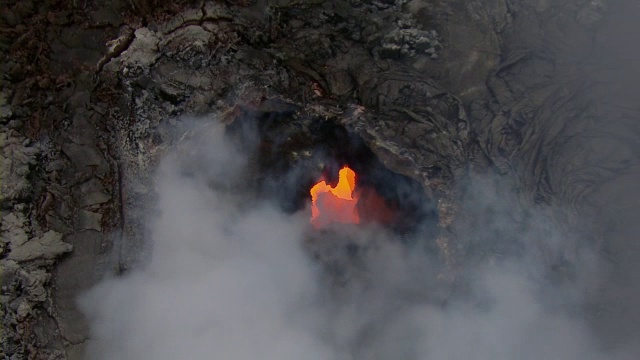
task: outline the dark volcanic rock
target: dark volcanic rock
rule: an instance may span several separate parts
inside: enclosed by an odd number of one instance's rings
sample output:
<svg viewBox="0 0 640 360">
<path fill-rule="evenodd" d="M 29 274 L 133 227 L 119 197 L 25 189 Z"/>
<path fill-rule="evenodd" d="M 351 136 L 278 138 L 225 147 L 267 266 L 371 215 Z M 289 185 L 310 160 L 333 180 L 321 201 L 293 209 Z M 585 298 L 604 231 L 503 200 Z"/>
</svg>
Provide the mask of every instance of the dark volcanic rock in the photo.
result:
<svg viewBox="0 0 640 360">
<path fill-rule="evenodd" d="M 637 199 L 632 194 L 638 174 L 638 67 L 628 41 L 637 31 L 633 2 L 501 0 L 481 1 L 451 0 L 443 1 L 298 1 L 177 3 L 152 10 L 145 1 L 72 4 L 8 1 L 1 17 L 0 47 L 6 70 L 2 76 L 0 104 L 1 140 L 2 264 L 3 356 L 74 356 L 87 336 L 87 328 L 71 300 L 106 272 L 120 273 L 138 263 L 143 246 L 142 205 L 153 200 L 150 172 L 160 154 L 180 141 L 170 135 L 180 129 L 179 116 L 211 114 L 227 124 L 252 115 L 283 137 L 283 157 L 288 167 L 314 155 L 301 146 L 318 123 L 338 124 L 361 137 L 387 168 L 419 181 L 430 200 L 437 204 L 439 232 L 434 239 L 452 273 L 478 254 L 455 226 L 459 217 L 480 215 L 458 208 L 461 187 L 472 173 L 494 173 L 504 178 L 505 188 L 515 188 L 523 205 L 546 209 L 568 231 L 583 231 L 583 244 L 564 244 L 562 257 L 571 261 L 581 246 L 590 246 L 612 258 L 612 281 L 589 300 L 623 308 L 595 321 L 613 337 L 638 336 L 632 315 L 639 293 L 634 286 L 623 291 L 631 273 L 637 270 Z M 53 297 L 44 294 L 55 259 L 72 248 L 76 250 L 54 270 L 56 288 Z M 491 244 L 497 248 L 518 248 L 513 244 Z"/>
</svg>

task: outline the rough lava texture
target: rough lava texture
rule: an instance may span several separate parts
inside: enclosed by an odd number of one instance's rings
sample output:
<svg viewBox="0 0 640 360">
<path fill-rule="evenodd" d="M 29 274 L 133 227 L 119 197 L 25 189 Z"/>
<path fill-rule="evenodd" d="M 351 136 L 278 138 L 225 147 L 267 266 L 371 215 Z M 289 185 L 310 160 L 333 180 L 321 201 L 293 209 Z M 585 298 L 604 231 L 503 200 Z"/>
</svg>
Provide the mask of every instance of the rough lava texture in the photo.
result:
<svg viewBox="0 0 640 360">
<path fill-rule="evenodd" d="M 331 121 L 359 135 L 389 169 L 417 180 L 437 206 L 439 223 L 435 242 L 454 279 L 467 260 L 479 257 L 472 239 L 457 231 L 456 223 L 475 214 L 458 206 L 463 195 L 459 187 L 474 173 L 496 174 L 518 193 L 523 206 L 540 208 L 568 231 L 581 231 L 582 238 L 612 260 L 611 281 L 590 299 L 602 314 L 594 321 L 613 342 L 638 335 L 629 314 L 640 298 L 636 290 L 624 290 L 636 268 L 638 242 L 629 240 L 637 233 L 638 202 L 628 195 L 639 175 L 637 85 L 627 79 L 640 74 L 618 42 L 633 31 L 633 2 L 506 0 L 476 1 L 272 1 L 180 2 L 162 6 L 153 1 L 55 1 L 48 3 L 7 0 L 0 21 L 1 62 L 5 64 L 0 85 L 2 246 L 2 356 L 9 358 L 80 358 L 88 332 L 86 322 L 75 306 L 75 297 L 105 274 L 122 273 L 136 264 L 144 252 L 142 206 L 154 202 L 150 173 L 160 155 L 180 140 L 170 137 L 180 127 L 178 116 L 214 114 L 228 124 L 247 114 L 286 114 L 291 120 L 278 131 L 310 138 L 313 124 Z M 565 244 L 562 261 L 572 262 L 582 244 Z M 304 154 L 304 146 L 293 147 L 290 154 Z M 626 21 L 606 20 L 621 15 Z M 561 267 L 552 259 L 549 267 Z"/>
<path fill-rule="evenodd" d="M 2 217 L 0 250 L 3 256 L 0 262 L 0 276 L 2 287 L 2 306 L 1 311 L 3 332 L 2 336 L 3 356 L 15 358 L 23 353 L 24 345 L 43 346 L 43 339 L 33 332 L 48 314 L 42 313 L 43 307 L 50 299 L 49 292 L 44 288 L 50 284 L 50 271 L 55 260 L 64 254 L 72 251 L 72 246 L 62 241 L 62 234 L 52 230 L 44 232 L 31 220 L 32 213 L 36 210 L 32 201 L 33 191 L 33 168 L 38 162 L 37 156 L 41 151 L 36 147 L 29 146 L 31 142 L 13 129 L 0 133 L 2 152 L 0 159 L 2 170 L 0 174 L 2 211 Z M 52 356 L 63 355 L 59 352 L 52 351 Z"/>
</svg>

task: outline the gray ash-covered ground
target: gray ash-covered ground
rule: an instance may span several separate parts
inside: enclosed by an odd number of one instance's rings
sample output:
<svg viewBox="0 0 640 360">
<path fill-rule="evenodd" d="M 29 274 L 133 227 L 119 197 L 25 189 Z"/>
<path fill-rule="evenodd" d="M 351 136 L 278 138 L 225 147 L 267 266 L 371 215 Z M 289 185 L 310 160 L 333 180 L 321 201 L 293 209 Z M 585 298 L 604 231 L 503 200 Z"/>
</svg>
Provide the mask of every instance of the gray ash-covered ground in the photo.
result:
<svg viewBox="0 0 640 360">
<path fill-rule="evenodd" d="M 2 283 L 2 357 L 7 358 L 81 358 L 89 332 L 87 322 L 76 307 L 75 298 L 105 275 L 127 273 L 144 255 L 144 213 L 155 197 L 151 175 L 160 157 L 180 142 L 181 117 L 213 115 L 225 124 L 234 124 L 242 118 L 277 119 L 271 131 L 286 138 L 279 145 L 292 168 L 308 157 L 314 126 L 325 123 L 343 127 L 362 140 L 386 168 L 416 181 L 436 211 L 431 240 L 446 269 L 446 286 L 457 283 L 468 265 L 515 253 L 525 245 L 503 234 L 522 230 L 531 209 L 542 213 L 567 234 L 562 244 L 538 243 L 552 277 L 570 282 L 581 249 L 589 248 L 607 263 L 604 280 L 587 294 L 581 312 L 608 346 L 631 342 L 640 336 L 638 269 L 638 178 L 640 70 L 636 48 L 640 7 L 636 1 L 536 0 L 447 1 L 262 1 L 178 2 L 167 6 L 151 1 L 113 1 L 8 1 L 3 4 L 0 25 L 2 73 L 0 109 L 2 237 L 0 274 Z M 465 187 L 478 174 L 499 179 L 497 189 L 517 194 L 516 211 L 499 209 L 511 224 L 485 237 L 474 236 L 468 224 L 492 221 L 486 209 L 459 206 L 475 202 L 473 186 Z"/>
</svg>

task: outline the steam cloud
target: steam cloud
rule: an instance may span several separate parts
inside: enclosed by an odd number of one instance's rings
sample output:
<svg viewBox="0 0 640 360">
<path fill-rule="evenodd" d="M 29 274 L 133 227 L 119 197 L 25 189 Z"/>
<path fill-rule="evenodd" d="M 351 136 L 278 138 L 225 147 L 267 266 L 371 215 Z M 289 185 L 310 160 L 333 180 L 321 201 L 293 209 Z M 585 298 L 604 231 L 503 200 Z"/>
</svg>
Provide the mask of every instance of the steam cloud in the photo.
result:
<svg viewBox="0 0 640 360">
<path fill-rule="evenodd" d="M 491 264 L 476 265 L 459 277 L 466 279 L 466 286 L 443 286 L 439 276 L 443 270 L 438 260 L 418 246 L 406 246 L 380 231 L 364 229 L 356 235 L 359 242 L 375 244 L 361 257 L 360 271 L 347 286 L 336 289 L 302 245 L 309 226 L 309 211 L 290 215 L 239 191 L 246 176 L 247 159 L 226 140 L 220 128 L 214 127 L 198 138 L 191 140 L 164 160 L 157 173 L 158 214 L 149 221 L 152 254 L 143 267 L 120 277 L 102 281 L 79 301 L 91 322 L 92 335 L 88 345 L 90 359 L 419 359 L 577 359 L 628 358 L 621 354 L 604 356 L 582 319 L 562 310 L 563 304 L 577 304 L 590 281 L 577 279 L 574 287 L 547 286 L 543 270 L 549 257 L 525 244 L 523 256 L 502 258 Z M 494 217 L 458 230 L 480 245 L 498 236 L 510 236 L 524 244 L 544 242 L 552 254 L 561 252 L 552 238 L 559 236 L 544 222 L 532 219 L 524 228 L 515 228 L 496 209 Z M 481 185 L 467 203 L 479 212 L 503 207 L 494 195 L 481 193 L 487 186 Z M 591 274 L 588 269 L 577 274 Z"/>
</svg>

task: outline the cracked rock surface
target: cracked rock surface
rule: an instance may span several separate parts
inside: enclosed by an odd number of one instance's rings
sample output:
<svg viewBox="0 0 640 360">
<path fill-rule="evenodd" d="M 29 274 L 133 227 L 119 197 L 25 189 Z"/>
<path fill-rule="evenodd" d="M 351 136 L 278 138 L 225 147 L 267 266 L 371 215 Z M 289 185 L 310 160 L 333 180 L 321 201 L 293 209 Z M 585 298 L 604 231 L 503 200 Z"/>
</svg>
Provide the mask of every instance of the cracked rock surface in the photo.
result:
<svg viewBox="0 0 640 360">
<path fill-rule="evenodd" d="M 299 133 L 308 132 L 307 120 L 336 123 L 359 135 L 387 168 L 417 180 L 436 205 L 439 217 L 437 245 L 453 272 L 476 254 L 470 237 L 456 231 L 457 219 L 474 215 L 470 209 L 459 209 L 459 185 L 478 172 L 495 174 L 516 190 L 523 205 L 544 208 L 570 231 L 582 231 L 586 240 L 613 259 L 611 282 L 593 295 L 592 302 L 609 305 L 595 322 L 613 339 L 635 336 L 632 324 L 640 318 L 628 316 L 640 297 L 634 290 L 622 290 L 637 262 L 638 201 L 630 194 L 640 173 L 638 161 L 638 82 L 640 70 L 623 50 L 639 9 L 623 6 L 633 1 L 446 0 L 442 1 L 277 1 L 177 2 L 163 7 L 152 1 L 70 2 L 7 1 L 1 20 L 0 48 L 4 69 L 0 91 L 2 235 L 0 269 L 2 285 L 2 358 L 81 358 L 83 342 L 88 338 L 87 323 L 74 304 L 76 296 L 106 274 L 119 274 L 139 262 L 144 245 L 141 204 L 153 200 L 150 173 L 159 155 L 178 141 L 167 134 L 180 115 L 215 114 L 229 124 L 242 114 L 287 113 Z M 571 260 L 580 244 L 566 244 L 565 258 Z M 608 21 L 615 15 L 626 21 Z"/>
</svg>

